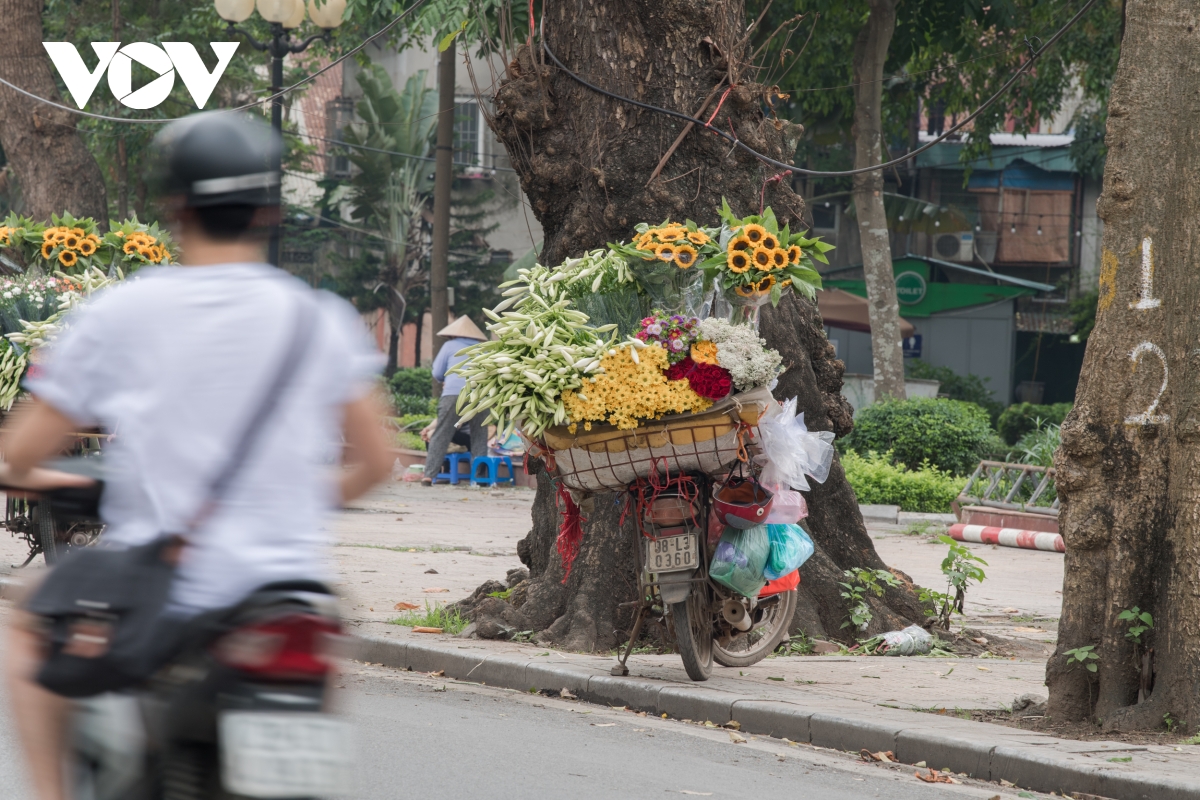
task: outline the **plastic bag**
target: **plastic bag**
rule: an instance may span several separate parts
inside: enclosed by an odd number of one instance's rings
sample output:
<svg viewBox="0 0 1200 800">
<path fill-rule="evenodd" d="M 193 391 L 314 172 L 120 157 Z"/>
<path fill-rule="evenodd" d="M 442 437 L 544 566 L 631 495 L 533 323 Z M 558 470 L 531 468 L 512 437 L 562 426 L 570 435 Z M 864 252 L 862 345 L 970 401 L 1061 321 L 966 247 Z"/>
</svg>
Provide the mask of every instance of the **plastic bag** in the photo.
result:
<svg viewBox="0 0 1200 800">
<path fill-rule="evenodd" d="M 899 656 L 919 655 L 929 653 L 933 646 L 933 638 L 930 633 L 917 625 L 911 625 L 902 630 L 888 632 L 873 638 L 864 644 L 868 651 L 878 655 Z"/>
<path fill-rule="evenodd" d="M 763 467 L 761 479 L 764 484 L 775 484 L 803 491 L 810 488 L 806 475 L 821 484 L 827 479 L 832 463 L 834 453 L 832 432 L 808 432 L 802 414 L 796 415 L 796 398 L 792 398 L 781 405 L 772 403 L 760 420 L 758 425 L 764 453 L 754 460 Z"/>
<path fill-rule="evenodd" d="M 710 577 L 722 585 L 745 597 L 755 597 L 766 583 L 764 569 L 770 555 L 770 540 L 766 525 L 759 525 L 743 530 L 727 527 L 718 541 L 709 570 Z"/>
<path fill-rule="evenodd" d="M 769 580 L 775 580 L 796 570 L 812 556 L 815 548 L 810 536 L 796 524 L 767 524 L 767 529 L 770 546 L 770 551 L 764 570 L 764 576 Z"/>
<path fill-rule="evenodd" d="M 766 520 L 766 524 L 794 524 L 807 517 L 808 511 L 805 499 L 799 492 L 771 486 L 767 486 L 768 490 L 773 491 L 775 496 L 769 513 Z"/>
</svg>

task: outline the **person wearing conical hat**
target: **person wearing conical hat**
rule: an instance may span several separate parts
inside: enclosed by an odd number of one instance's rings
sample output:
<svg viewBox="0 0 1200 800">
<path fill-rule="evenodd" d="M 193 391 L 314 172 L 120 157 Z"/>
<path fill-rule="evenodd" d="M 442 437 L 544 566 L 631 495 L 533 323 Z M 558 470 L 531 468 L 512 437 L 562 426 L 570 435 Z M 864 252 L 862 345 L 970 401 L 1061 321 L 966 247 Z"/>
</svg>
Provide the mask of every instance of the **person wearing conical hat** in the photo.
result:
<svg viewBox="0 0 1200 800">
<path fill-rule="evenodd" d="M 423 485 L 430 486 L 442 468 L 446 453 L 460 418 L 456 409 L 458 396 L 465 387 L 465 379 L 448 371 L 464 360 L 465 356 L 458 355 L 461 350 L 488 338 L 469 317 L 464 315 L 437 332 L 438 336 L 447 338 L 434 360 L 432 369 L 433 377 L 444 385 L 439 401 L 436 426 L 429 440 Z M 473 458 L 486 456 L 488 439 L 487 412 L 478 415 L 469 422 L 471 453 Z"/>
</svg>

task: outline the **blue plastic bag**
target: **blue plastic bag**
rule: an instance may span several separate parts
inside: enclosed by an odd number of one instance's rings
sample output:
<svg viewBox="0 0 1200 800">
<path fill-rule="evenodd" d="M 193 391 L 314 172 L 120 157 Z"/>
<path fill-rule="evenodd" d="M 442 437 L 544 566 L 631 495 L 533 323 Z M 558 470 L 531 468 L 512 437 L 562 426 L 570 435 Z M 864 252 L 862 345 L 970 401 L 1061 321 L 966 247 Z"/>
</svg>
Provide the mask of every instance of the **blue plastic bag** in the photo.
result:
<svg viewBox="0 0 1200 800">
<path fill-rule="evenodd" d="M 766 525 L 758 525 L 742 530 L 726 527 L 717 544 L 709 570 L 710 577 L 722 585 L 745 597 L 755 597 L 768 580 L 764 575 L 764 568 L 769 558 L 771 547 Z"/>
<path fill-rule="evenodd" d="M 800 526 L 793 524 L 767 524 L 766 528 L 769 541 L 769 555 L 764 568 L 764 575 L 769 580 L 775 580 L 791 573 L 797 569 L 813 555 L 815 548 L 810 536 Z"/>
</svg>

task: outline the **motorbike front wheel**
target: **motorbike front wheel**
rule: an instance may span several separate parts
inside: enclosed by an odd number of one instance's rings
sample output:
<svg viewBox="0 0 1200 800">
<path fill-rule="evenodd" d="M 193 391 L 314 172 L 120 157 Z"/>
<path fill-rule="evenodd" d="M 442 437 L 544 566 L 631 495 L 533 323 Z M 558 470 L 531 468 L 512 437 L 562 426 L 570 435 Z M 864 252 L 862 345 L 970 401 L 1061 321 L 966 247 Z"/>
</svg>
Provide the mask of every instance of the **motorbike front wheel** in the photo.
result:
<svg viewBox="0 0 1200 800">
<path fill-rule="evenodd" d="M 712 603 L 706 582 L 694 585 L 686 600 L 682 602 L 671 604 L 670 608 L 674 626 L 676 640 L 686 672 L 693 681 L 705 681 L 711 676 L 714 654 Z"/>
<path fill-rule="evenodd" d="M 788 629 L 797 605 L 797 590 L 780 593 L 778 602 L 762 610 L 762 618 L 748 631 L 739 633 L 723 643 L 719 641 L 713 643 L 713 656 L 717 663 L 726 667 L 746 667 L 757 663 L 772 653 L 788 634 Z"/>
</svg>

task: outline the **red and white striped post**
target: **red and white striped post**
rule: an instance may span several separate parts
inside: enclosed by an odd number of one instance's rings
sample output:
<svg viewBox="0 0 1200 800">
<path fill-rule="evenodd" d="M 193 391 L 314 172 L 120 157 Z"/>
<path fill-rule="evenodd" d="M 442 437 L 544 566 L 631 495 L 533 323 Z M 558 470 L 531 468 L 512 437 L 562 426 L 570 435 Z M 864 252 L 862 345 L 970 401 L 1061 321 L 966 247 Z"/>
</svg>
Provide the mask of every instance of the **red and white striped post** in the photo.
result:
<svg viewBox="0 0 1200 800">
<path fill-rule="evenodd" d="M 1054 533 L 960 523 L 951 526 L 948 533 L 951 538 L 959 541 L 1054 552 L 1066 552 L 1062 535 Z"/>
</svg>

